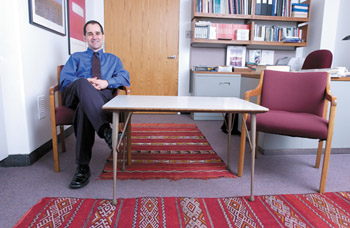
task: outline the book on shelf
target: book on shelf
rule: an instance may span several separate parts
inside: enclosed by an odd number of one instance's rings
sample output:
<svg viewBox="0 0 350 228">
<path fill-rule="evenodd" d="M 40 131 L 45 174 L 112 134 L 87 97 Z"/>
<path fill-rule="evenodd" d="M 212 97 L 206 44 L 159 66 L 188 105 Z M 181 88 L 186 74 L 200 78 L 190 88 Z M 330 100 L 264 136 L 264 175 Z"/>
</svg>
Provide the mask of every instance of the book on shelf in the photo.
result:
<svg viewBox="0 0 350 228">
<path fill-rule="evenodd" d="M 284 37 L 280 40 L 283 42 L 294 43 L 301 42 L 302 41 L 301 38 L 297 37 Z"/>
<path fill-rule="evenodd" d="M 294 17 L 304 17 L 304 18 L 308 17 L 309 5 L 307 4 L 296 3 L 292 4 L 292 11 L 291 16 Z"/>
<path fill-rule="evenodd" d="M 250 14 L 251 3 L 251 0 L 195 0 L 196 8 L 196 12 L 204 13 L 225 14 L 242 14 L 246 15 Z"/>
<path fill-rule="evenodd" d="M 194 36 L 195 38 L 208 39 L 209 37 L 210 31 L 209 31 L 211 22 L 206 21 L 199 21 L 195 23 L 195 27 Z"/>
<path fill-rule="evenodd" d="M 265 41 L 278 42 L 283 41 L 292 42 L 296 42 L 296 41 L 292 39 L 288 39 L 286 38 L 291 38 L 298 37 L 301 41 L 302 34 L 302 30 L 297 27 L 281 27 L 274 25 L 270 26 L 255 24 L 254 31 L 254 41 Z"/>
<path fill-rule="evenodd" d="M 293 3 L 292 6 L 292 11 L 293 9 L 296 10 L 303 10 L 308 11 L 309 7 L 309 4 L 295 3 Z"/>
<path fill-rule="evenodd" d="M 293 17 L 298 17 L 307 18 L 308 17 L 308 13 L 306 12 L 299 12 L 293 11 L 291 15 Z"/>
<path fill-rule="evenodd" d="M 239 40 L 237 39 L 244 40 L 249 40 L 249 34 L 250 26 L 247 24 L 226 24 L 218 23 L 214 24 L 213 22 L 213 26 L 216 26 L 216 35 L 217 39 L 226 40 Z M 247 36 L 248 34 L 248 38 Z"/>
<path fill-rule="evenodd" d="M 236 29 L 236 40 L 240 40 L 247 41 L 249 40 L 249 29 Z"/>
<path fill-rule="evenodd" d="M 217 31 L 216 24 L 211 23 L 210 27 L 209 28 L 209 39 L 213 39 L 216 40 L 217 38 Z"/>
<path fill-rule="evenodd" d="M 218 23 L 217 25 L 216 23 L 217 32 L 217 36 L 216 34 L 217 39 L 226 40 L 232 40 L 234 36 L 234 31 L 232 27 L 232 24 L 224 24 Z"/>
</svg>

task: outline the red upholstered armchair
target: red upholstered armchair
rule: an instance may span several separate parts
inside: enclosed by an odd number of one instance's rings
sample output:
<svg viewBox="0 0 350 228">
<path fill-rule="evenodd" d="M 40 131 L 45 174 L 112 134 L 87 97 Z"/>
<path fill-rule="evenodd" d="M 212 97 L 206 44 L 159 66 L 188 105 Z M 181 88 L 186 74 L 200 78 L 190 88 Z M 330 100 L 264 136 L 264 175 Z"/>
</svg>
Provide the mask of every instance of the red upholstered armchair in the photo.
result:
<svg viewBox="0 0 350 228">
<path fill-rule="evenodd" d="M 331 68 L 332 62 L 332 52 L 328 50 L 324 49 L 320 50 L 317 50 L 312 52 L 306 57 L 302 67 L 302 69 L 316 69 Z"/>
<path fill-rule="evenodd" d="M 65 146 L 64 125 L 73 125 L 74 110 L 68 108 L 64 106 L 61 93 L 59 89 L 60 74 L 63 67 L 63 65 L 57 66 L 57 84 L 50 87 L 49 91 L 50 109 L 50 113 L 52 133 L 52 139 L 54 163 L 54 168 L 55 172 L 60 172 L 59 163 L 58 149 L 57 130 L 57 126 L 59 126 L 60 132 L 60 141 L 62 148 L 63 153 L 66 151 Z M 117 90 L 116 94 L 130 94 L 130 87 L 121 87 Z M 128 146 L 128 154 L 130 150 Z M 127 134 L 129 135 L 129 130 Z M 129 143 L 130 136 L 128 140 Z"/>
<path fill-rule="evenodd" d="M 325 190 L 328 167 L 330 154 L 336 108 L 336 98 L 330 94 L 329 83 L 330 79 L 328 73 L 324 72 L 285 72 L 266 70 L 261 73 L 260 81 L 256 89 L 245 92 L 245 100 L 249 100 L 252 96 L 257 96 L 257 103 L 268 108 L 269 112 L 256 115 L 256 131 L 260 132 L 315 139 L 319 139 L 318 149 L 315 166 L 317 168 L 319 167 L 323 146 L 323 141 L 326 141 L 322 172 L 319 190 L 322 194 Z M 238 176 L 242 176 L 243 170 L 246 135 L 246 126 L 250 126 L 250 119 L 246 113 L 243 117 L 247 124 L 242 123 L 240 152 L 239 157 L 239 161 Z M 328 113 L 328 105 L 330 102 L 330 108 Z"/>
</svg>

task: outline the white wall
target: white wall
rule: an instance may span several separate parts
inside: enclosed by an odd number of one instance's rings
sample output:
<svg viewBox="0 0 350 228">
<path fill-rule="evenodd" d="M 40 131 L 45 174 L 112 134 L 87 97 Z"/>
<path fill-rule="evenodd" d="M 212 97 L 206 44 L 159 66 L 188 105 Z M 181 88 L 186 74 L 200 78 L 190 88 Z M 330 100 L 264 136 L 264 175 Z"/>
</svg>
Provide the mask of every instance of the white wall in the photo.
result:
<svg viewBox="0 0 350 228">
<path fill-rule="evenodd" d="M 19 1 L 9 1 L 7 7 L 1 7 L 1 27 L 4 32 L 0 46 L 0 50 L 1 60 L 0 64 L 1 68 L 0 72 L 1 100 L 1 126 L 2 135 L 1 140 L 1 159 L 12 153 L 21 154 L 27 154 L 30 152 L 28 135 L 29 135 L 27 123 L 27 111 L 25 105 L 27 101 L 24 90 L 23 74 L 22 45 L 20 37 L 22 36 L 21 19 L 22 21 L 23 16 L 20 11 L 20 6 Z"/>
<path fill-rule="evenodd" d="M 30 24 L 29 19 L 28 1 L 24 2 L 20 0 L 7 1 L 7 7 L 1 7 L 0 13 L 1 19 L 1 28 L 4 33 L 0 45 L 0 94 L 0 126 L 1 130 L 0 137 L 0 161 L 8 155 L 25 154 L 29 154 L 51 139 L 51 133 L 49 105 L 49 87 L 56 83 L 56 67 L 66 62 L 68 58 L 68 37 L 59 35 Z M 103 20 L 103 1 L 86 1 L 87 19 L 92 19 Z M 45 95 L 45 102 L 46 118 L 38 120 L 37 97 L 41 95 Z"/>
<path fill-rule="evenodd" d="M 180 7 L 179 38 L 179 48 L 178 65 L 179 63 L 178 72 L 179 76 L 178 81 L 178 96 L 186 96 L 190 95 L 189 90 L 190 65 L 190 49 L 191 45 L 190 43 L 191 39 L 186 37 L 186 31 L 191 31 L 191 16 L 192 0 L 180 0 Z"/>
<path fill-rule="evenodd" d="M 350 7 L 350 0 L 312 0 L 311 5 L 311 16 L 309 26 L 308 46 L 304 48 L 300 48 L 298 51 L 298 56 L 304 57 L 311 52 L 318 49 L 329 49 L 333 54 L 333 60 L 332 67 L 346 66 L 348 70 L 350 67 L 350 62 L 348 59 L 348 53 L 350 53 L 350 41 L 341 41 L 346 35 L 350 35 L 350 29 L 349 25 L 350 17 L 349 11 Z"/>
<path fill-rule="evenodd" d="M 340 0 L 339 7 L 338 21 L 336 28 L 335 45 L 333 62 L 333 66 L 337 67 L 341 66 L 345 66 L 348 69 L 350 69 L 350 62 L 349 58 L 350 48 L 350 40 L 346 41 L 341 40 L 345 37 L 345 36 L 350 35 L 350 24 L 349 26 L 350 18 L 350 12 L 349 14 L 350 6 L 350 1 L 348 0 Z"/>
</svg>

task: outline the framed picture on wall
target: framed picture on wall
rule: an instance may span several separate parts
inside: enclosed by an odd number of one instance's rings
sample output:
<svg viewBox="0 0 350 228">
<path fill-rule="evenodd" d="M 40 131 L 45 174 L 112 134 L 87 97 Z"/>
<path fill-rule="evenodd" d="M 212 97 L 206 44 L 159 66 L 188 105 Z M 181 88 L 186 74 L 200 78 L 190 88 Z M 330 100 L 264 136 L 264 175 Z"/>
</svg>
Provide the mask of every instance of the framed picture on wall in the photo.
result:
<svg viewBox="0 0 350 228">
<path fill-rule="evenodd" d="M 39 27 L 43 28 L 61 35 L 66 35 L 65 22 L 65 15 L 66 9 L 65 0 L 29 0 L 28 4 L 29 8 L 30 23 Z"/>
<path fill-rule="evenodd" d="M 85 51 L 86 49 L 86 43 L 84 38 L 83 29 L 85 22 L 85 0 L 68 0 L 68 38 L 69 50 L 69 54 L 80 51 Z"/>
<path fill-rule="evenodd" d="M 226 59 L 226 65 L 228 66 L 239 67 L 243 67 L 245 66 L 246 52 L 246 47 L 242 46 L 227 46 Z"/>
</svg>

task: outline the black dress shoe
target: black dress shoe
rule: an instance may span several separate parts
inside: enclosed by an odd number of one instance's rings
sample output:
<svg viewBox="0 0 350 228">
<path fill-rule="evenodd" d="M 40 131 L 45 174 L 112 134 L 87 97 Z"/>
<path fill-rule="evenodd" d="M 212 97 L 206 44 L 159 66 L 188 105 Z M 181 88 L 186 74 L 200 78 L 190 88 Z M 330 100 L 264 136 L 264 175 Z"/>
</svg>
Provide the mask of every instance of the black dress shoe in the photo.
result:
<svg viewBox="0 0 350 228">
<path fill-rule="evenodd" d="M 104 138 L 106 142 L 110 149 L 112 149 L 112 129 L 110 128 L 105 128 L 103 135 L 104 135 Z"/>
<path fill-rule="evenodd" d="M 112 149 L 112 129 L 110 128 L 106 128 L 104 131 L 104 138 L 106 142 L 110 149 Z M 118 134 L 118 140 L 119 140 L 122 134 L 120 131 Z M 126 136 L 124 133 L 124 137 Z"/>
<path fill-rule="evenodd" d="M 78 165 L 74 176 L 73 179 L 70 184 L 70 188 L 75 189 L 81 188 L 85 186 L 89 183 L 89 178 L 91 175 L 90 169 L 88 165 Z"/>
</svg>

